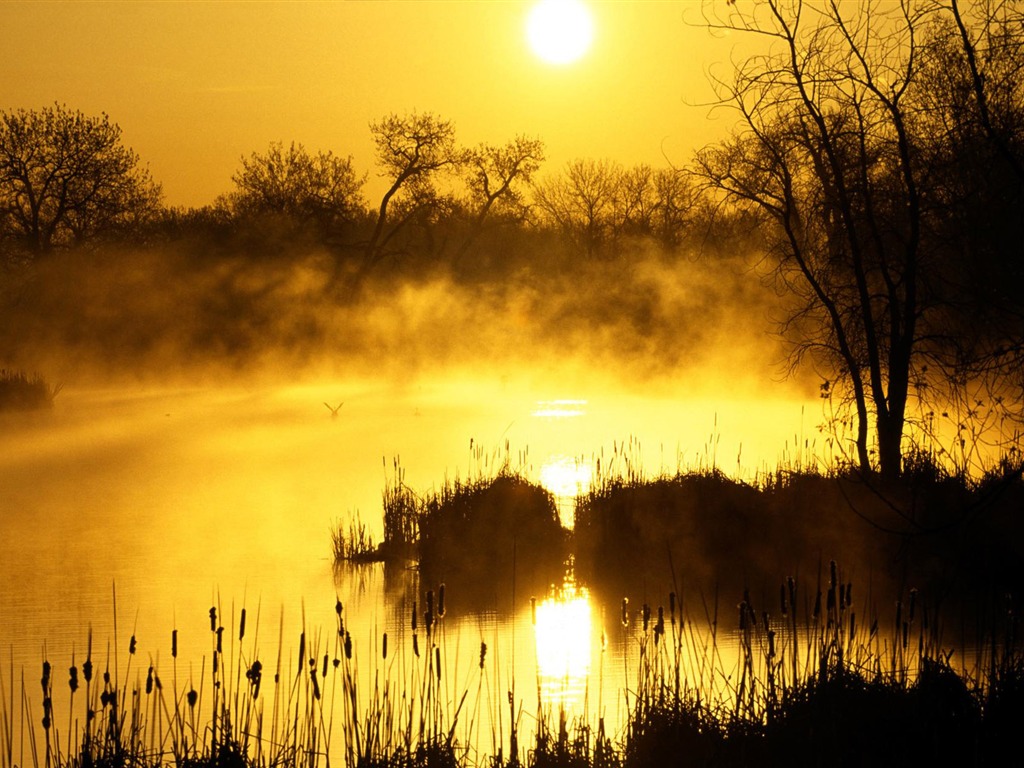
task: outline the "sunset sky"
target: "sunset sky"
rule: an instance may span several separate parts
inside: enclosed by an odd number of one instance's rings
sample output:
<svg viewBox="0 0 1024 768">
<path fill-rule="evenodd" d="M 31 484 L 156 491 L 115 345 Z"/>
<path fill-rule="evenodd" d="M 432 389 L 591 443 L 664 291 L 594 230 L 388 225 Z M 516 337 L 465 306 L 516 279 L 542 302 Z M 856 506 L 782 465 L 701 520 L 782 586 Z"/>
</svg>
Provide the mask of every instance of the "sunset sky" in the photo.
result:
<svg viewBox="0 0 1024 768">
<path fill-rule="evenodd" d="M 546 143 L 548 173 L 579 157 L 661 165 L 686 163 L 693 149 L 723 134 L 729 114 L 709 117 L 706 67 L 729 62 L 730 40 L 714 40 L 700 26 L 699 2 L 590 2 L 595 34 L 591 48 L 576 62 L 555 66 L 536 57 L 527 44 L 525 25 L 532 2 L 450 0 L 331 2 L 7 2 L 0 3 L 0 25 L 6 32 L 0 51 L 0 109 L 36 109 L 58 102 L 91 114 L 105 112 L 123 128 L 124 141 L 138 153 L 163 188 L 167 205 L 200 206 L 228 191 L 241 157 L 277 141 L 304 143 L 307 149 L 353 156 L 358 170 L 368 172 L 371 194 L 375 179 L 369 123 L 391 112 L 430 111 L 453 121 L 462 144 L 503 143 L 520 133 L 539 137 Z"/>
</svg>

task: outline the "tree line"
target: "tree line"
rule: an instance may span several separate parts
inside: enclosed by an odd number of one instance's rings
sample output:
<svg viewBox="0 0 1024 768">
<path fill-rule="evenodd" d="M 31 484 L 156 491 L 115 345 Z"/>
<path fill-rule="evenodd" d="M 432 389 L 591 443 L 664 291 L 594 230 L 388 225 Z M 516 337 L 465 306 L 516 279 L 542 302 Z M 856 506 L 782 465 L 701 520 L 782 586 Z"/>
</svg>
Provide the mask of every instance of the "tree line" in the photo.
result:
<svg viewBox="0 0 1024 768">
<path fill-rule="evenodd" d="M 862 470 L 896 478 L 904 469 L 908 408 L 960 406 L 967 419 L 982 395 L 1016 418 L 1024 401 L 1024 98 L 1024 13 L 1016 3 L 984 0 L 962 7 L 957 0 L 849 3 L 768 0 L 704 7 L 707 30 L 759 40 L 759 51 L 713 79 L 721 108 L 733 110 L 737 125 L 726 139 L 699 150 L 683 167 L 624 166 L 608 161 L 580 159 L 542 177 L 543 141 L 522 135 L 502 144 L 459 145 L 452 122 L 430 113 L 391 114 L 370 125 L 385 191 L 373 202 L 351 157 L 279 142 L 240 160 L 231 192 L 203 209 L 162 208 L 159 189 L 106 115 L 89 117 L 63 106 L 0 115 L 0 242 L 8 262 L 31 263 L 56 249 L 109 239 L 228 238 L 315 245 L 332 255 L 327 289 L 339 298 L 356 295 L 364 281 L 387 266 L 438 263 L 467 269 L 493 252 L 547 239 L 581 260 L 626 260 L 638 241 L 677 255 L 743 232 L 744 246 L 757 250 L 787 305 L 777 329 L 791 345 L 793 366 L 808 366 L 822 378 L 822 392 L 851 417 L 850 461 Z"/>
</svg>

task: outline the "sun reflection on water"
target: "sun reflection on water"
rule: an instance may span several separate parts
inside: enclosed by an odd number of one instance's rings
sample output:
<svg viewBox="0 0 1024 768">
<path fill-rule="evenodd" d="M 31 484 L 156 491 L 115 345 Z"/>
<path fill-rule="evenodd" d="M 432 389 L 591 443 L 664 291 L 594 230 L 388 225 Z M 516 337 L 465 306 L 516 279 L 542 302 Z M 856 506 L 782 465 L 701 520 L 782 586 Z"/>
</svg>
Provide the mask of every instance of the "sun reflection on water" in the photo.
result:
<svg viewBox="0 0 1024 768">
<path fill-rule="evenodd" d="M 539 692 L 543 704 L 569 704 L 581 701 L 587 692 L 587 682 L 591 667 L 592 638 L 591 597 L 586 587 L 578 584 L 570 573 L 561 587 L 553 590 L 553 595 L 533 605 L 533 619 Z"/>
</svg>

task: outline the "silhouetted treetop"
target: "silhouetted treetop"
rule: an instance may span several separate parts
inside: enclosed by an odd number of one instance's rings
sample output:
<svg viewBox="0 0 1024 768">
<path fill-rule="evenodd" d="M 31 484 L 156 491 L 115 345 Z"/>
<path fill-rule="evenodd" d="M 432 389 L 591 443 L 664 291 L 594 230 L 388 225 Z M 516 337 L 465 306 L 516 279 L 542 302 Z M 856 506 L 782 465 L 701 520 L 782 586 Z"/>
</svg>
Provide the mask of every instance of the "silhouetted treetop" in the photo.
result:
<svg viewBox="0 0 1024 768">
<path fill-rule="evenodd" d="M 105 114 L 91 117 L 58 104 L 44 109 L 0 112 L 0 234 L 4 239 L 17 241 L 31 255 L 44 254 L 57 245 L 80 244 L 102 234 L 137 225 L 155 213 L 159 207 L 160 189 L 140 165 L 137 155 L 122 144 L 120 128 Z"/>
</svg>

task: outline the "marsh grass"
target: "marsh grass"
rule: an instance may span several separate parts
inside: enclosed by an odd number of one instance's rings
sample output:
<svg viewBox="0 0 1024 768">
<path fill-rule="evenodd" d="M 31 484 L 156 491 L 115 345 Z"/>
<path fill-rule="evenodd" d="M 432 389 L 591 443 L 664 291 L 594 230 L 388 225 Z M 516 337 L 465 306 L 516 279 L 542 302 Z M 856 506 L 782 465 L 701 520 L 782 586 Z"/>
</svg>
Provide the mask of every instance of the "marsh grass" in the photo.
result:
<svg viewBox="0 0 1024 768">
<path fill-rule="evenodd" d="M 607 734 L 600 704 L 596 723 L 544 706 L 538 689 L 536 724 L 527 734 L 513 677 L 504 687 L 498 659 L 481 643 L 480 652 L 461 659 L 449 652 L 445 620 L 449 599 L 444 585 L 425 591 L 394 635 L 374 634 L 359 648 L 339 600 L 334 630 L 327 634 L 301 626 L 297 653 L 280 650 L 268 665 L 259 658 L 259 618 L 210 607 L 208 653 L 196 668 L 179 660 L 176 628 L 171 635 L 169 667 L 157 664 L 158 651 L 139 648 L 134 635 L 121 650 L 116 639 L 101 661 L 90 636 L 84 659 L 71 658 L 69 668 L 44 659 L 38 689 L 13 669 L 0 677 L 0 767 L 7 768 L 177 767 L 182 768 L 312 768 L 334 765 L 406 768 L 521 765 L 574 768 L 646 767 L 678 763 L 682 756 L 699 765 L 988 765 L 1013 744 L 1024 715 L 1024 646 L 1016 613 L 993 610 L 984 639 L 972 652 L 956 655 L 943 643 L 941 624 L 915 591 L 885 616 L 857 604 L 852 585 L 833 561 L 809 588 L 790 579 L 780 585 L 778 603 L 757 605 L 745 594 L 735 610 L 720 613 L 716 603 L 686 604 L 674 589 L 662 604 L 624 600 L 618 629 L 636 650 L 622 695 L 628 715 L 622 730 Z M 283 620 L 278 629 L 279 649 L 285 647 Z"/>
<path fill-rule="evenodd" d="M 52 407 L 54 401 L 63 385 L 51 385 L 38 375 L 30 375 L 23 372 L 5 369 L 0 369 L 0 411 L 20 411 L 44 409 Z"/>
</svg>

